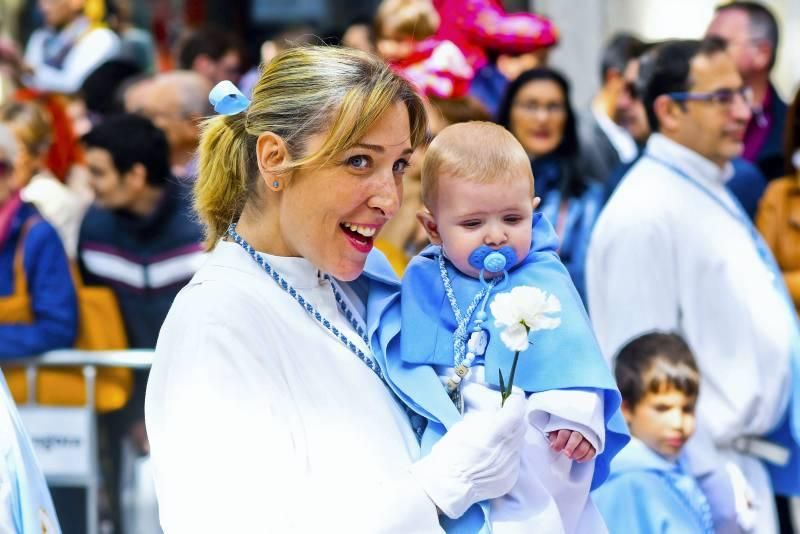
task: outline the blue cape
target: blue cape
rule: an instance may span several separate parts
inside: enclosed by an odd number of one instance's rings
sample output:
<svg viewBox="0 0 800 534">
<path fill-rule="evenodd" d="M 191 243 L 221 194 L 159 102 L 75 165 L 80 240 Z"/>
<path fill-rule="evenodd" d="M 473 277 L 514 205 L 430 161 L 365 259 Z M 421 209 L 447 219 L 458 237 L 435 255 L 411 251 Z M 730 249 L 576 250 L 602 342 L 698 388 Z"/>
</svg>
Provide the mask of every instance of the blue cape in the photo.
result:
<svg viewBox="0 0 800 534">
<path fill-rule="evenodd" d="M 453 335 L 456 325 L 440 279 L 436 257 L 440 248 L 431 246 L 412 260 L 404 276 L 402 294 L 374 296 L 381 299 L 381 308 L 368 305 L 368 313 L 381 313 L 381 318 L 370 334 L 374 352 L 395 394 L 408 406 L 429 421 L 421 440 L 422 453 L 427 454 L 435 442 L 461 417 L 447 394 L 432 365 L 439 364 L 453 366 Z M 520 285 L 532 285 L 555 295 L 562 304 L 561 325 L 556 329 L 531 333 L 532 347 L 520 355 L 514 384 L 528 392 L 575 388 L 592 388 L 603 391 L 605 409 L 606 441 L 604 452 L 596 458 L 593 488 L 599 486 L 607 477 L 610 461 L 630 438 L 620 411 L 620 396 L 610 371 L 601 354 L 579 296 L 557 254 L 558 240 L 550 223 L 539 213 L 533 219 L 533 246 L 527 257 L 509 273 L 509 284 L 504 290 Z M 491 337 L 485 356 L 486 378 L 496 386 L 499 368 L 507 376 L 514 355 L 502 343 L 491 318 L 486 323 Z M 458 521 L 442 520 L 447 532 L 487 532 L 488 503 L 473 507 Z M 480 288 L 478 280 L 454 273 L 451 268 L 451 278 L 458 303 L 465 308 Z M 402 325 L 406 335 L 398 336 Z M 368 302 L 374 299 L 370 291 Z"/>
<path fill-rule="evenodd" d="M 610 533 L 643 534 L 662 532 L 678 532 L 688 534 L 708 534 L 714 531 L 709 517 L 704 518 L 702 509 L 709 506 L 700 486 L 679 464 L 670 463 L 651 450 L 641 441 L 634 439 L 612 462 L 612 470 L 608 480 L 602 487 L 592 493 L 592 498 L 602 515 Z M 683 487 L 683 491 L 677 488 L 678 483 Z"/>
</svg>

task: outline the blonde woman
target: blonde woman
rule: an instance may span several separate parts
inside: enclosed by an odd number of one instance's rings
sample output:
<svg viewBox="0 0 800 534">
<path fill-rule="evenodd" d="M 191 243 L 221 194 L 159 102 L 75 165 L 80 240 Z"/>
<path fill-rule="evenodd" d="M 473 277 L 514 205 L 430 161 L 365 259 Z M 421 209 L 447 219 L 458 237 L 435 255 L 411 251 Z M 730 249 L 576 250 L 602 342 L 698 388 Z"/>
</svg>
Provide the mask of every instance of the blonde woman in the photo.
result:
<svg viewBox="0 0 800 534">
<path fill-rule="evenodd" d="M 8 126 L 17 138 L 19 147 L 15 163 L 14 181 L 24 201 L 33 204 L 39 212 L 57 230 L 69 258 L 74 259 L 76 254 L 78 233 L 85 206 L 76 194 L 54 176 L 47 166 L 46 159 L 52 140 L 51 136 L 52 128 L 47 111 L 34 101 L 27 102 L 11 102 L 0 108 L 0 121 Z"/>
<path fill-rule="evenodd" d="M 440 532 L 437 508 L 457 517 L 475 503 L 507 493 L 517 478 L 524 401 L 515 396 L 498 412 L 458 422 L 425 459 L 419 460 L 419 417 L 410 416 L 386 384 L 381 370 L 383 349 L 397 332 L 399 318 L 382 314 L 397 293 L 397 281 L 384 257 L 371 249 L 380 229 L 398 210 L 402 179 L 412 152 L 422 140 L 426 126 L 422 102 L 407 83 L 370 54 L 329 47 L 308 47 L 285 51 L 266 65 L 248 107 L 233 90 L 215 106 L 229 115 L 209 119 L 202 138 L 195 205 L 207 228 L 208 261 L 175 301 L 161 331 L 147 392 L 146 414 L 162 528 L 168 533 L 229 532 L 294 532 L 417 533 Z"/>
</svg>

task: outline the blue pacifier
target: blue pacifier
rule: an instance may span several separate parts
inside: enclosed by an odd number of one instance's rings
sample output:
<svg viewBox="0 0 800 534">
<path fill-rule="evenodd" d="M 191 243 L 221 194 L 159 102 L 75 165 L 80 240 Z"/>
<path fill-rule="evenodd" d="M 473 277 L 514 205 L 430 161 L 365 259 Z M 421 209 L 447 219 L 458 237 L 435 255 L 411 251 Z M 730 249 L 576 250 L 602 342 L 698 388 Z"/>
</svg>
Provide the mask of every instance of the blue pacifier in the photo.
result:
<svg viewBox="0 0 800 534">
<path fill-rule="evenodd" d="M 507 269 L 513 266 L 517 262 L 516 254 L 512 248 L 508 246 L 504 246 L 497 250 L 491 248 L 485 245 L 481 245 L 471 253 L 468 260 L 470 265 L 476 269 L 480 270 L 480 279 L 485 285 L 484 272 L 495 273 L 503 272 L 507 279 Z"/>
<path fill-rule="evenodd" d="M 504 246 L 497 250 L 491 248 L 485 245 L 481 245 L 471 253 L 468 260 L 470 265 L 476 269 L 481 270 L 485 270 L 491 273 L 497 273 L 507 269 L 514 265 L 517 259 L 516 254 L 512 248 L 508 246 Z"/>
</svg>

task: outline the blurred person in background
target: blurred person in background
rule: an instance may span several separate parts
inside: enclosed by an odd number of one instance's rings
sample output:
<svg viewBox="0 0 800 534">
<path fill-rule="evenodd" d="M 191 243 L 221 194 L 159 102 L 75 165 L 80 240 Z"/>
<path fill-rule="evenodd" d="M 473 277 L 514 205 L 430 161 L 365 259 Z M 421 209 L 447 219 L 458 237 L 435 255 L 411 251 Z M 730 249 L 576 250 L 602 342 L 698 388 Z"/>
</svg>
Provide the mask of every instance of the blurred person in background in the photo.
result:
<svg viewBox="0 0 800 534">
<path fill-rule="evenodd" d="M 757 227 L 772 251 L 783 273 L 784 280 L 791 295 L 796 309 L 800 310 L 800 89 L 796 94 L 787 116 L 784 149 L 787 156 L 786 176 L 770 182 L 760 203 L 756 219 Z"/>
<path fill-rule="evenodd" d="M 507 12 L 500 0 L 432 0 L 443 22 L 438 29 L 436 37 L 443 40 L 450 40 L 460 49 L 475 72 L 470 93 L 481 101 L 491 115 L 495 116 L 507 84 L 524 70 L 545 64 L 548 50 L 558 42 L 558 32 L 553 23 L 544 17 L 528 12 Z"/>
<path fill-rule="evenodd" d="M 241 90 L 246 96 L 251 97 L 253 89 L 259 78 L 262 68 L 277 55 L 281 52 L 294 47 L 315 44 L 319 44 L 320 40 L 314 28 L 310 26 L 301 25 L 286 28 L 275 35 L 270 39 L 263 42 L 260 48 L 260 63 L 254 66 L 243 75 L 238 85 Z"/>
<path fill-rule="evenodd" d="M 375 47 L 379 55 L 390 64 L 395 63 L 406 64 L 409 60 L 414 63 L 417 59 L 419 43 L 433 36 L 439 27 L 440 23 L 440 17 L 430 0 L 383 0 L 378 7 L 374 22 Z"/>
<path fill-rule="evenodd" d="M 84 13 L 85 0 L 39 0 L 38 5 L 44 18 L 45 26 L 34 31 L 28 41 L 25 53 L 25 62 L 32 73 L 26 84 L 38 90 L 68 94 L 75 93 L 89 74 L 99 65 L 117 55 L 120 49 L 119 39 L 113 31 L 91 20 Z"/>
<path fill-rule="evenodd" d="M 652 131 L 643 156 L 629 172 L 600 215 L 591 239 L 586 268 L 588 302 L 598 341 L 609 360 L 630 338 L 655 329 L 681 332 L 696 357 L 705 384 L 704 393 L 698 399 L 698 433 L 686 446 L 695 477 L 728 461 L 738 466 L 754 492 L 752 502 L 759 534 L 779 532 L 772 493 L 793 494 L 800 492 L 800 475 L 794 463 L 784 463 L 786 452 L 794 460 L 800 453 L 798 390 L 800 378 L 791 371 L 799 366 L 800 344 L 796 315 L 770 253 L 758 236 L 749 219 L 724 185 L 733 173 L 730 161 L 742 153 L 745 130 L 750 117 L 751 96 L 726 48 L 726 43 L 715 37 L 699 41 L 674 41 L 657 47 L 644 67 L 643 99 Z"/>
<path fill-rule="evenodd" d="M 130 0 L 107 0 L 109 11 L 108 17 L 109 27 L 115 31 L 120 39 L 120 59 L 130 61 L 137 65 L 140 71 L 152 74 L 155 70 L 156 48 L 152 34 L 146 30 L 133 25 Z"/>
<path fill-rule="evenodd" d="M 645 44 L 633 35 L 619 32 L 608 41 L 603 51 L 601 62 L 601 88 L 592 101 L 590 110 L 579 117 L 579 130 L 581 166 L 582 172 L 604 183 L 614 169 L 622 163 L 629 163 L 635 159 L 639 150 L 635 139 L 625 127 L 625 123 L 630 99 L 625 98 L 626 84 L 625 71 L 631 61 L 643 53 Z"/>
<path fill-rule="evenodd" d="M 151 88 L 155 77 L 151 75 L 146 74 L 129 78 L 122 84 L 118 88 L 119 97 L 122 103 L 122 108 L 125 113 L 142 113 L 147 102 L 149 89 Z"/>
<path fill-rule="evenodd" d="M 171 172 L 177 178 L 192 181 L 197 173 L 197 151 L 200 135 L 200 121 L 213 112 L 207 96 L 212 86 L 207 79 L 194 71 L 183 70 L 163 73 L 155 76 L 147 89 L 143 99 L 144 105 L 140 111 L 165 133 L 169 144 Z"/>
<path fill-rule="evenodd" d="M 363 51 L 371 54 L 377 53 L 375 45 L 375 35 L 372 21 L 360 18 L 356 18 L 349 23 L 342 35 L 341 40 L 341 45 L 347 47 Z"/>
<path fill-rule="evenodd" d="M 558 252 L 581 296 L 585 300 L 585 285 L 584 266 L 589 237 L 603 201 L 603 190 L 600 185 L 581 173 L 578 164 L 579 145 L 575 115 L 569 97 L 569 84 L 562 74 L 552 69 L 544 67 L 524 72 L 510 84 L 498 112 L 498 122 L 512 132 L 525 149 L 531 159 L 537 194 L 542 198 L 540 210 L 552 224 L 561 242 Z"/>
<path fill-rule="evenodd" d="M 609 199 L 621 181 L 643 154 L 643 150 L 651 133 L 646 111 L 642 102 L 643 80 L 646 76 L 641 74 L 643 63 L 646 71 L 654 56 L 649 51 L 663 43 L 652 43 L 645 46 L 645 51 L 640 57 L 631 59 L 628 63 L 624 72 L 625 88 L 620 94 L 617 106 L 622 112 L 625 127 L 636 141 L 638 148 L 637 157 L 630 162 L 621 164 L 612 171 L 605 184 L 605 202 Z M 756 208 L 768 181 L 757 167 L 740 156 L 731 160 L 733 172 L 725 184 L 751 219 L 755 217 Z"/>
<path fill-rule="evenodd" d="M 782 176 L 785 170 L 784 158 L 790 158 L 791 154 L 783 154 L 783 136 L 787 107 L 770 81 L 770 73 L 775 64 L 779 41 L 779 28 L 774 15 L 769 8 L 758 2 L 735 1 L 719 5 L 706 33 L 727 40 L 729 51 L 744 82 L 753 91 L 754 111 L 745 134 L 743 158 L 757 165 L 768 180 Z"/>
<path fill-rule="evenodd" d="M 210 87 L 224 80 L 229 80 L 236 84 L 241 74 L 243 60 L 241 48 L 234 35 L 218 28 L 209 26 L 190 32 L 180 44 L 177 56 L 178 68 L 182 70 L 193 70 L 208 80 Z"/>
<path fill-rule="evenodd" d="M 83 219 L 78 246 L 80 270 L 85 284 L 111 287 L 117 297 L 130 348 L 154 348 L 161 325 L 177 293 L 190 279 L 202 261 L 202 232 L 191 207 L 189 189 L 170 175 L 168 146 L 164 133 L 144 117 L 137 115 L 118 115 L 107 119 L 83 137 L 91 184 L 96 194 L 96 200 Z M 137 453 L 146 454 L 149 449 L 144 423 L 144 396 L 148 372 L 137 371 L 134 376 L 134 387 L 131 399 L 123 410 L 105 415 L 104 425 L 108 430 L 111 471 L 107 483 L 112 500 L 112 510 L 117 510 L 118 470 L 123 440 L 129 439 Z"/>
<path fill-rule="evenodd" d="M 18 148 L 14 165 L 14 185 L 19 189 L 22 200 L 34 205 L 38 211 L 58 232 L 68 257 L 73 260 L 76 256 L 78 232 L 85 207 L 78 196 L 52 174 L 47 165 L 46 158 L 52 142 L 52 126 L 46 109 L 35 101 L 27 102 L 12 102 L 0 107 L 0 121 L 14 133 L 18 142 Z"/>
<path fill-rule="evenodd" d="M 23 201 L 16 182 L 15 162 L 18 161 L 19 143 L 12 130 L 6 124 L 0 127 L 0 359 L 6 359 L 37 355 L 50 350 L 72 347 L 77 335 L 78 310 L 75 291 L 66 254 L 58 234 L 53 227 L 40 216 L 34 205 Z"/>
<path fill-rule="evenodd" d="M 93 126 L 101 122 L 105 117 L 123 112 L 124 107 L 120 93 L 120 88 L 124 86 L 127 80 L 141 75 L 142 69 L 135 63 L 126 59 L 114 59 L 102 64 L 89 75 L 82 85 L 79 94 L 85 107 L 89 124 L 84 134 Z"/>
</svg>

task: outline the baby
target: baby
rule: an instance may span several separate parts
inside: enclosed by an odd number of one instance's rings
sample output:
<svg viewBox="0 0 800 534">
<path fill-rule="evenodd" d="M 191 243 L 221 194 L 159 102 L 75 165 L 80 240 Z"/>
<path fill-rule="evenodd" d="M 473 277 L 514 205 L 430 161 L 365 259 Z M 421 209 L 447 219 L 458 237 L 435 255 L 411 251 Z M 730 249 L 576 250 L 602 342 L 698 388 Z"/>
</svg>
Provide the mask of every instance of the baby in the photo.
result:
<svg viewBox="0 0 800 534">
<path fill-rule="evenodd" d="M 470 122 L 446 127 L 430 144 L 422 168 L 423 211 L 418 216 L 433 244 L 412 260 L 403 278 L 400 303 L 402 322 L 399 349 L 387 351 L 387 377 L 404 401 L 430 421 L 422 437 L 423 455 L 461 414 L 496 410 L 500 404 L 500 372 L 509 383 L 514 352 L 505 346 L 492 314 L 495 297 L 517 287 L 546 296 L 551 329 L 531 330 L 526 347 L 520 353 L 513 383 L 527 395 L 528 427 L 517 485 L 506 495 L 490 502 L 492 532 L 604 533 L 605 523 L 589 497 L 590 489 L 599 485 L 608 473 L 608 462 L 627 441 L 627 433 L 619 411 L 619 395 L 610 372 L 601 355 L 577 292 L 555 251 L 558 245 L 552 226 L 535 209 L 534 182 L 529 159 L 519 142 L 505 129 L 492 123 Z M 461 530 L 451 523 L 487 521 L 489 506 L 482 502 L 483 516 L 471 509 L 461 517 L 442 518 L 446 530 Z M 439 398 L 430 398 L 423 388 L 421 367 L 428 367 L 443 383 Z"/>
</svg>

